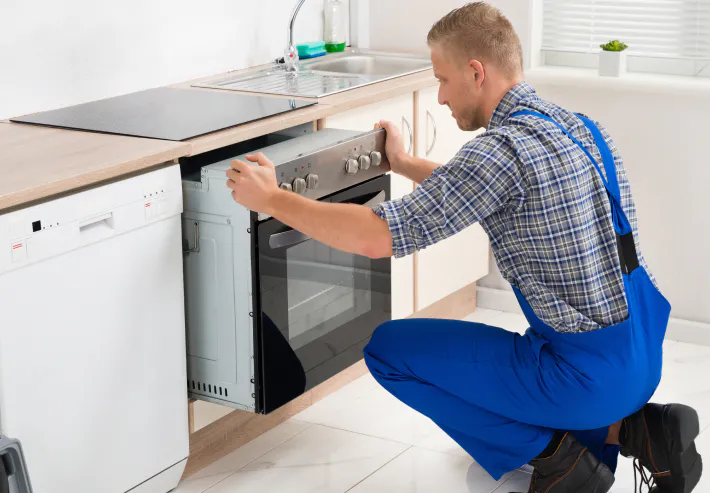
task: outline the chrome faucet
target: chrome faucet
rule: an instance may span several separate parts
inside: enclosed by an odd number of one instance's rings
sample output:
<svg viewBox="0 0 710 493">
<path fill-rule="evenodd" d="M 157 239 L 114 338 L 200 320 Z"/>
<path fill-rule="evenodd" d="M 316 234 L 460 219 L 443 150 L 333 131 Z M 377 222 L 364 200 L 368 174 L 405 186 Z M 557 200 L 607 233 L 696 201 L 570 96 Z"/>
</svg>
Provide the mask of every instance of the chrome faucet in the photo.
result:
<svg viewBox="0 0 710 493">
<path fill-rule="evenodd" d="M 288 31 L 288 45 L 284 54 L 284 60 L 286 71 L 291 72 L 298 72 L 299 68 L 299 58 L 298 51 L 294 44 L 294 25 L 298 14 L 305 0 L 299 0 L 292 14 Z"/>
</svg>

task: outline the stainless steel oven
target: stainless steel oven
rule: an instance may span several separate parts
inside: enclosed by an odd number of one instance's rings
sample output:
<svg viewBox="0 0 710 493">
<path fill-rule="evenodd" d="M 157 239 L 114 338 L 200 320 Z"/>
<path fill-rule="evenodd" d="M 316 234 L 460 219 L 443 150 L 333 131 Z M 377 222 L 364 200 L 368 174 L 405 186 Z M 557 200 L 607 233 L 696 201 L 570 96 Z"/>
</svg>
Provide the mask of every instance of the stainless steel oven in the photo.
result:
<svg viewBox="0 0 710 493">
<path fill-rule="evenodd" d="M 378 325 L 391 318 L 391 259 L 371 259 L 335 250 L 281 223 L 277 219 L 247 211 L 233 202 L 225 183 L 225 172 L 232 157 L 202 167 L 184 166 L 184 236 L 186 303 L 188 342 L 188 391 L 192 397 L 261 413 L 269 413 L 363 358 L 362 350 Z M 338 130 L 327 130 L 286 139 L 275 145 L 259 149 L 274 161 L 281 187 L 291 193 L 301 193 L 314 200 L 374 206 L 390 198 L 389 166 L 384 153 L 384 131 L 361 133 Z"/>
</svg>

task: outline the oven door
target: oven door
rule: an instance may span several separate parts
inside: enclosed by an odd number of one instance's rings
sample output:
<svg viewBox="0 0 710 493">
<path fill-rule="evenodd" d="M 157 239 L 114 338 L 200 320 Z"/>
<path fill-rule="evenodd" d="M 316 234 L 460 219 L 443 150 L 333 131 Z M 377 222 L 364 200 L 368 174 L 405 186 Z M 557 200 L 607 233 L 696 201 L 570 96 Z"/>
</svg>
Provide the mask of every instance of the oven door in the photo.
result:
<svg viewBox="0 0 710 493">
<path fill-rule="evenodd" d="M 269 413 L 363 358 L 362 351 L 378 325 L 391 319 L 391 262 L 389 258 L 375 260 L 333 249 L 272 218 L 254 225 L 256 236 L 255 246 L 256 274 L 255 326 L 257 346 L 255 353 L 257 370 L 256 380 L 257 410 Z M 322 199 L 328 202 L 363 204 L 372 207 L 390 198 L 390 177 L 385 175 Z"/>
</svg>

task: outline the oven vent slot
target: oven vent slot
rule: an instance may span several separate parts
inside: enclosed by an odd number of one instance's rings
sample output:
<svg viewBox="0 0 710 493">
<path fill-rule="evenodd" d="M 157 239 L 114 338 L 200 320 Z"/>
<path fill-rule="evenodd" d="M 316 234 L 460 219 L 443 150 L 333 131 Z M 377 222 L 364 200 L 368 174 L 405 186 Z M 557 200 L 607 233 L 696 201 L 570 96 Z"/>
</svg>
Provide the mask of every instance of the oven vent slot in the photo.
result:
<svg viewBox="0 0 710 493">
<path fill-rule="evenodd" d="M 218 396 L 228 397 L 228 392 L 227 388 L 221 387 L 216 385 L 208 384 L 198 381 L 192 380 L 188 380 L 188 390 L 195 390 L 199 392 L 204 393 L 212 394 Z"/>
</svg>

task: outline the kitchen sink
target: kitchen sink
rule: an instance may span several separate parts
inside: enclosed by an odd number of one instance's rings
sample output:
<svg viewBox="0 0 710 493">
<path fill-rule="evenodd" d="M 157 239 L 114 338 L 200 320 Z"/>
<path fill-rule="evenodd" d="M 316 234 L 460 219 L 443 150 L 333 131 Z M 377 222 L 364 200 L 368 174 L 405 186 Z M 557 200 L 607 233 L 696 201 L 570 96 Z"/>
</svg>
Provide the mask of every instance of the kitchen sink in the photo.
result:
<svg viewBox="0 0 710 493">
<path fill-rule="evenodd" d="M 271 67 L 242 72 L 237 75 L 229 75 L 195 84 L 192 86 L 228 90 L 250 92 L 306 98 L 317 98 L 345 91 L 370 84 L 426 70 L 432 67 L 430 60 L 426 57 L 410 55 L 378 52 L 355 49 L 349 49 L 342 53 L 329 55 L 324 58 L 301 61 L 299 72 L 287 72 L 283 65 L 276 64 Z"/>
<path fill-rule="evenodd" d="M 385 76 L 397 76 L 431 68 L 431 63 L 429 59 L 414 57 L 410 58 L 398 56 L 384 55 L 358 55 L 354 55 L 331 59 L 305 64 L 309 70 L 325 72 L 362 75 Z"/>
</svg>

